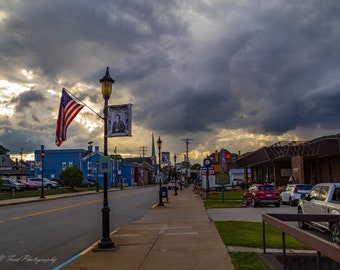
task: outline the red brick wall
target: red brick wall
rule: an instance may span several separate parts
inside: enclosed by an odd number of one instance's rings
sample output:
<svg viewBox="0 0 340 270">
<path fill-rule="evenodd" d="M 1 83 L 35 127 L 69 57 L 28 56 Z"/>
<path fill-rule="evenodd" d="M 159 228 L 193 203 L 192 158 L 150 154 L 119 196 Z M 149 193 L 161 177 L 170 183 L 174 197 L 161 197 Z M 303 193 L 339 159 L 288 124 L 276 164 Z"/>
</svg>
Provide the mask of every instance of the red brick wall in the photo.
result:
<svg viewBox="0 0 340 270">
<path fill-rule="evenodd" d="M 305 180 L 304 175 L 304 160 L 302 156 L 293 156 L 291 159 L 292 176 L 293 176 L 296 183 L 304 183 Z"/>
</svg>

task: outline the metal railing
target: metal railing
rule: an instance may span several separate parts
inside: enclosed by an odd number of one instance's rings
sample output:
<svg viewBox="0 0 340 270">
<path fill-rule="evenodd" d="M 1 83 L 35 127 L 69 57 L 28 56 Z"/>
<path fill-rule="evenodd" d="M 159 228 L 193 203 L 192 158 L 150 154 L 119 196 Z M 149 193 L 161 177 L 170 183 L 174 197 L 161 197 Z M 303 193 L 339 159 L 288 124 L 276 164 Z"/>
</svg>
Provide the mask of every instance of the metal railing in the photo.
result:
<svg viewBox="0 0 340 270">
<path fill-rule="evenodd" d="M 282 241 L 283 259 L 283 263 L 284 269 L 287 269 L 285 235 L 286 233 L 291 236 L 308 246 L 317 251 L 317 270 L 321 269 L 321 254 L 339 263 L 340 263 L 340 246 L 336 245 L 329 241 L 323 239 L 299 228 L 285 222 L 299 221 L 306 222 L 316 221 L 335 222 L 340 222 L 340 215 L 304 214 L 262 214 L 263 234 L 263 253 L 266 253 L 266 247 L 265 224 L 267 223 L 273 226 L 282 231 Z"/>
</svg>

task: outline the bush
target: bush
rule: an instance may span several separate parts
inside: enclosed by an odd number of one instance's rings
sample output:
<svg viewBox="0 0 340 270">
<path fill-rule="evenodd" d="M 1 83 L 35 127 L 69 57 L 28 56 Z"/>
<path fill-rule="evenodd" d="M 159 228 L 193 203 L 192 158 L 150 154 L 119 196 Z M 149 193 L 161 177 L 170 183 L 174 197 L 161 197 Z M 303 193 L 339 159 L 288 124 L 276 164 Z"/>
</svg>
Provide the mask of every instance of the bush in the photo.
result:
<svg viewBox="0 0 340 270">
<path fill-rule="evenodd" d="M 74 189 L 74 187 L 81 185 L 81 184 L 83 180 L 83 173 L 77 166 L 73 166 L 66 169 L 60 173 L 60 178 L 62 182 L 63 182 L 65 186 L 68 186 Z"/>
</svg>

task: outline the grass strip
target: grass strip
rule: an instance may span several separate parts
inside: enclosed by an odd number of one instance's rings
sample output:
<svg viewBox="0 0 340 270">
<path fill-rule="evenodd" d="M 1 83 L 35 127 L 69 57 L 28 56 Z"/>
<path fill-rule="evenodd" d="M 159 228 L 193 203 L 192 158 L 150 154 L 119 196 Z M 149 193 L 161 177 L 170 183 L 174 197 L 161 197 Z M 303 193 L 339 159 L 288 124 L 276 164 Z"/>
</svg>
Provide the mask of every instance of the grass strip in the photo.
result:
<svg viewBox="0 0 340 270">
<path fill-rule="evenodd" d="M 254 247 L 263 248 L 262 222 L 255 222 L 233 221 L 216 221 L 215 225 L 223 241 L 226 246 L 235 246 Z M 282 232 L 277 229 L 269 224 L 266 224 L 266 248 L 275 248 L 282 249 Z M 310 248 L 294 238 L 286 234 L 286 248 L 291 249 L 310 249 Z"/>
<path fill-rule="evenodd" d="M 244 207 L 243 202 L 242 204 L 243 196 L 243 191 L 225 191 L 223 195 L 222 192 L 212 192 L 209 194 L 207 199 L 203 201 L 205 207 L 208 208 L 235 208 Z"/>
<path fill-rule="evenodd" d="M 258 258 L 257 254 L 253 252 L 229 252 L 230 256 L 235 269 L 236 270 L 267 270 L 263 266 Z"/>
</svg>

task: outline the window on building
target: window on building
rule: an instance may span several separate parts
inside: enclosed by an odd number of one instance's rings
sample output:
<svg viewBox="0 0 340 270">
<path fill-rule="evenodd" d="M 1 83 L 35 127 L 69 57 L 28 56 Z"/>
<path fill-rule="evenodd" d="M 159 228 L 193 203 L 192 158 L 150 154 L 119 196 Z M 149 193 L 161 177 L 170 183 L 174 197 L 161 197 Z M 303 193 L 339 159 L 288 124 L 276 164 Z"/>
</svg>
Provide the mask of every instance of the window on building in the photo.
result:
<svg viewBox="0 0 340 270">
<path fill-rule="evenodd" d="M 72 167 L 73 166 L 73 162 L 69 162 L 69 167 Z"/>
<path fill-rule="evenodd" d="M 62 170 L 65 170 L 66 168 L 66 162 L 62 162 Z"/>
</svg>

